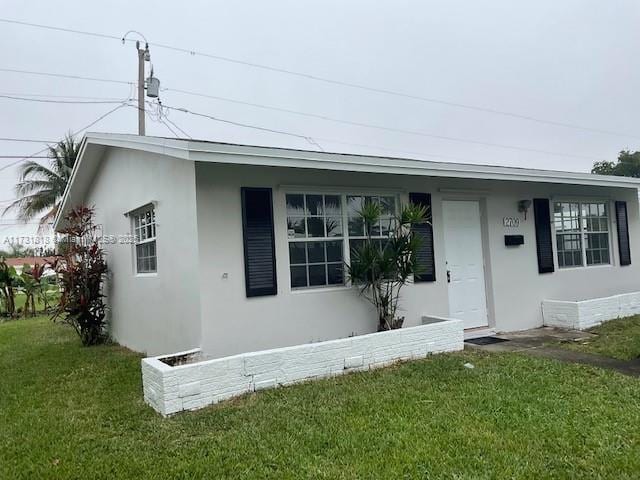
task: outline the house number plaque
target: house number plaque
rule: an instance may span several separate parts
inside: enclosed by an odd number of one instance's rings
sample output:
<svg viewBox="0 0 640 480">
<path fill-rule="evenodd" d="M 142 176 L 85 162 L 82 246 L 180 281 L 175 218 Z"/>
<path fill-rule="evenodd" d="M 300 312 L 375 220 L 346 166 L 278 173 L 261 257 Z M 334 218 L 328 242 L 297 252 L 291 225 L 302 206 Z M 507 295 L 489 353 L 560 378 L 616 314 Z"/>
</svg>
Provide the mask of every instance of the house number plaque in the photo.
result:
<svg viewBox="0 0 640 480">
<path fill-rule="evenodd" d="M 504 217 L 503 220 L 503 225 L 504 227 L 513 228 L 518 228 L 520 223 L 520 219 L 515 217 Z"/>
</svg>

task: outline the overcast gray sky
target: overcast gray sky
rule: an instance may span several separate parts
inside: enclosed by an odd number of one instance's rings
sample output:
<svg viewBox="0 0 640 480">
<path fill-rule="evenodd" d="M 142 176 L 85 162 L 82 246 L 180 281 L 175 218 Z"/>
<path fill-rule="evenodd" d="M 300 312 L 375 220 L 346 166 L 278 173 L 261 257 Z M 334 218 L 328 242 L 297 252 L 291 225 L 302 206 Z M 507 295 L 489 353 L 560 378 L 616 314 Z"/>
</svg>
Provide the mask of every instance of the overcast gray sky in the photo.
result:
<svg viewBox="0 0 640 480">
<path fill-rule="evenodd" d="M 0 17 L 4 18 L 119 36 L 132 29 L 143 33 L 149 41 L 396 92 L 619 133 L 611 135 L 563 127 L 330 84 L 151 46 L 152 64 L 164 90 L 161 95 L 162 103 L 239 122 L 310 136 L 325 150 L 580 171 L 588 171 L 595 160 L 614 160 L 621 149 L 639 149 L 640 64 L 637 60 L 640 43 L 640 3 L 636 1 L 567 0 L 383 1 L 358 0 L 286 1 L 70 1 L 1 1 Z M 0 23 L 0 67 L 135 82 L 137 58 L 133 45 L 110 40 Z M 77 131 L 114 107 L 110 104 L 48 104 L 0 98 L 0 136 L 55 141 L 68 130 Z M 128 85 L 0 72 L 0 94 L 101 97 L 126 99 L 132 94 Z M 168 118 L 194 138 L 317 149 L 304 139 L 234 126 L 173 111 Z M 170 89 L 180 89 L 355 122 L 471 141 L 524 148 L 520 150 L 355 126 L 178 93 Z M 123 108 L 93 126 L 90 131 L 136 133 L 136 110 Z M 12 198 L 18 168 L 0 170 L 0 207 Z M 0 141 L 2 155 L 30 154 L 41 148 L 40 144 Z M 34 232 L 34 225 L 16 227 L 11 214 L 0 221 L 0 238 Z M 164 125 L 148 119 L 147 135 L 174 136 Z M 14 160 L 0 158 L 1 166 Z"/>
</svg>

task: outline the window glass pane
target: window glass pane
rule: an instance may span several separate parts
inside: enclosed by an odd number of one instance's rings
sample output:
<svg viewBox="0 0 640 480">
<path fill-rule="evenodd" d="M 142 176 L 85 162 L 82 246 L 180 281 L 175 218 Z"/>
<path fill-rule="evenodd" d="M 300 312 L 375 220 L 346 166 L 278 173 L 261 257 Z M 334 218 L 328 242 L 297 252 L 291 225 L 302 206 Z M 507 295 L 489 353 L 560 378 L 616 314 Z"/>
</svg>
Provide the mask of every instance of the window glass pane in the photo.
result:
<svg viewBox="0 0 640 480">
<path fill-rule="evenodd" d="M 324 242 L 308 242 L 307 245 L 308 263 L 318 263 L 325 262 L 325 251 Z"/>
<path fill-rule="evenodd" d="M 304 238 L 306 235 L 305 221 L 304 217 L 287 217 L 287 230 L 288 238 Z"/>
<path fill-rule="evenodd" d="M 291 284 L 293 288 L 306 287 L 307 285 L 307 274 L 305 266 L 290 266 L 291 276 Z"/>
<path fill-rule="evenodd" d="M 347 196 L 347 205 L 349 222 L 348 229 L 350 236 L 364 236 L 364 223 L 362 219 L 359 214 L 362 207 L 363 201 L 363 197 L 359 196 Z"/>
<path fill-rule="evenodd" d="M 156 257 L 154 256 L 149 259 L 150 263 L 150 272 L 154 272 L 157 271 L 156 261 Z"/>
<path fill-rule="evenodd" d="M 349 217 L 349 227 L 348 232 L 350 236 L 364 236 L 364 222 L 362 218 L 356 217 Z"/>
<path fill-rule="evenodd" d="M 347 199 L 348 216 L 357 216 L 360 211 L 362 207 L 363 197 L 359 196 L 348 196 Z"/>
<path fill-rule="evenodd" d="M 361 248 L 365 241 L 366 240 L 355 239 L 353 239 L 349 241 L 349 246 L 351 250 L 351 255 L 353 256 L 355 252 L 356 252 Z"/>
<path fill-rule="evenodd" d="M 380 197 L 381 215 L 387 217 L 391 216 L 395 214 L 395 197 Z"/>
<path fill-rule="evenodd" d="M 559 267 L 563 267 L 582 266 L 582 257 L 581 234 L 556 234 L 556 240 L 558 255 L 558 261 Z"/>
<path fill-rule="evenodd" d="M 378 221 L 377 223 L 372 225 L 368 225 L 368 227 L 369 235 L 374 236 L 379 236 L 381 235 L 380 222 Z"/>
<path fill-rule="evenodd" d="M 609 264 L 609 240 L 608 233 L 587 233 L 586 245 L 587 265 L 592 265 Z"/>
<path fill-rule="evenodd" d="M 291 242 L 289 244 L 290 264 L 305 264 L 306 260 L 305 243 L 303 242 Z"/>
<path fill-rule="evenodd" d="M 324 219 L 321 217 L 308 217 L 307 219 L 308 233 L 308 237 L 325 237 L 324 226 Z"/>
<path fill-rule="evenodd" d="M 327 267 L 328 280 L 328 284 L 333 285 L 344 284 L 343 273 L 343 264 L 328 264 Z"/>
<path fill-rule="evenodd" d="M 343 241 L 332 241 L 330 242 L 326 242 L 326 253 L 328 262 L 341 262 L 343 257 Z"/>
<path fill-rule="evenodd" d="M 326 237 L 342 237 L 342 217 L 326 217 Z"/>
<path fill-rule="evenodd" d="M 323 265 L 311 265 L 308 267 L 309 271 L 309 286 L 317 286 L 326 285 L 326 267 L 323 263 Z"/>
<path fill-rule="evenodd" d="M 323 195 L 306 195 L 306 200 L 307 210 L 309 215 L 323 215 Z"/>
<path fill-rule="evenodd" d="M 395 220 L 392 218 L 384 218 L 380 220 L 381 236 L 390 236 L 393 232 L 395 228 Z"/>
<path fill-rule="evenodd" d="M 305 214 L 304 203 L 304 196 L 301 194 L 286 194 L 286 201 L 287 215 L 299 216 L 303 216 Z"/>
<path fill-rule="evenodd" d="M 576 266 L 583 266 L 582 252 L 580 251 L 574 251 L 573 254 L 573 265 Z"/>
<path fill-rule="evenodd" d="M 341 207 L 341 197 L 336 195 L 325 195 L 325 215 L 330 216 L 341 216 L 342 212 Z"/>
</svg>

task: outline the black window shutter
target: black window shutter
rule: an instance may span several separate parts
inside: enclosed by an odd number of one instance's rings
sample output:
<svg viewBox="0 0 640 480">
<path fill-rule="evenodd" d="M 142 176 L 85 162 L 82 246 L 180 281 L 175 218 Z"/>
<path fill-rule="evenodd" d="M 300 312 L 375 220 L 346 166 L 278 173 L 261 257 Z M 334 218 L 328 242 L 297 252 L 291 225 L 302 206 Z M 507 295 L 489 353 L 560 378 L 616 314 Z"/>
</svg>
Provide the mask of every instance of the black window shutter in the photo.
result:
<svg viewBox="0 0 640 480">
<path fill-rule="evenodd" d="M 414 282 L 432 282 L 436 280 L 435 271 L 434 245 L 433 242 L 433 224 L 431 208 L 431 195 L 427 193 L 421 193 L 413 192 L 408 194 L 410 202 L 427 208 L 427 220 L 430 222 L 413 226 L 413 232 L 418 234 L 422 240 L 420 248 L 416 256 L 417 263 L 420 273 L 414 277 Z"/>
<path fill-rule="evenodd" d="M 617 228 L 620 263 L 621 266 L 631 265 L 631 260 L 630 245 L 628 227 L 627 204 L 623 201 L 615 201 L 615 209 Z"/>
<path fill-rule="evenodd" d="M 554 266 L 550 210 L 548 199 L 533 199 L 534 208 L 535 226 L 538 265 L 539 273 L 549 273 L 554 272 Z"/>
<path fill-rule="evenodd" d="M 277 288 L 275 258 L 275 249 L 273 219 L 272 192 L 270 188 L 257 188 L 241 187 L 242 205 L 242 214 L 244 245 L 245 277 L 246 293 L 247 297 L 271 295 L 277 294 Z"/>
</svg>

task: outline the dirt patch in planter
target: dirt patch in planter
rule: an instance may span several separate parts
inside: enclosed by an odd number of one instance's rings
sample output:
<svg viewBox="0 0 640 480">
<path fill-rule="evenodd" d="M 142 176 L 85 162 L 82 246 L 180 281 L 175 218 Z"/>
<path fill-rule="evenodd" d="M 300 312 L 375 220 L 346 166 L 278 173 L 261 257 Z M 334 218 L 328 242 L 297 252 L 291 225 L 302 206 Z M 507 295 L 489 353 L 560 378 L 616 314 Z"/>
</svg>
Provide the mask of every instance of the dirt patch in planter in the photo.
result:
<svg viewBox="0 0 640 480">
<path fill-rule="evenodd" d="M 172 367 L 194 363 L 201 361 L 203 357 L 200 352 L 195 353 L 189 353 L 181 355 L 177 355 L 164 357 L 159 359 L 162 362 Z"/>
</svg>

